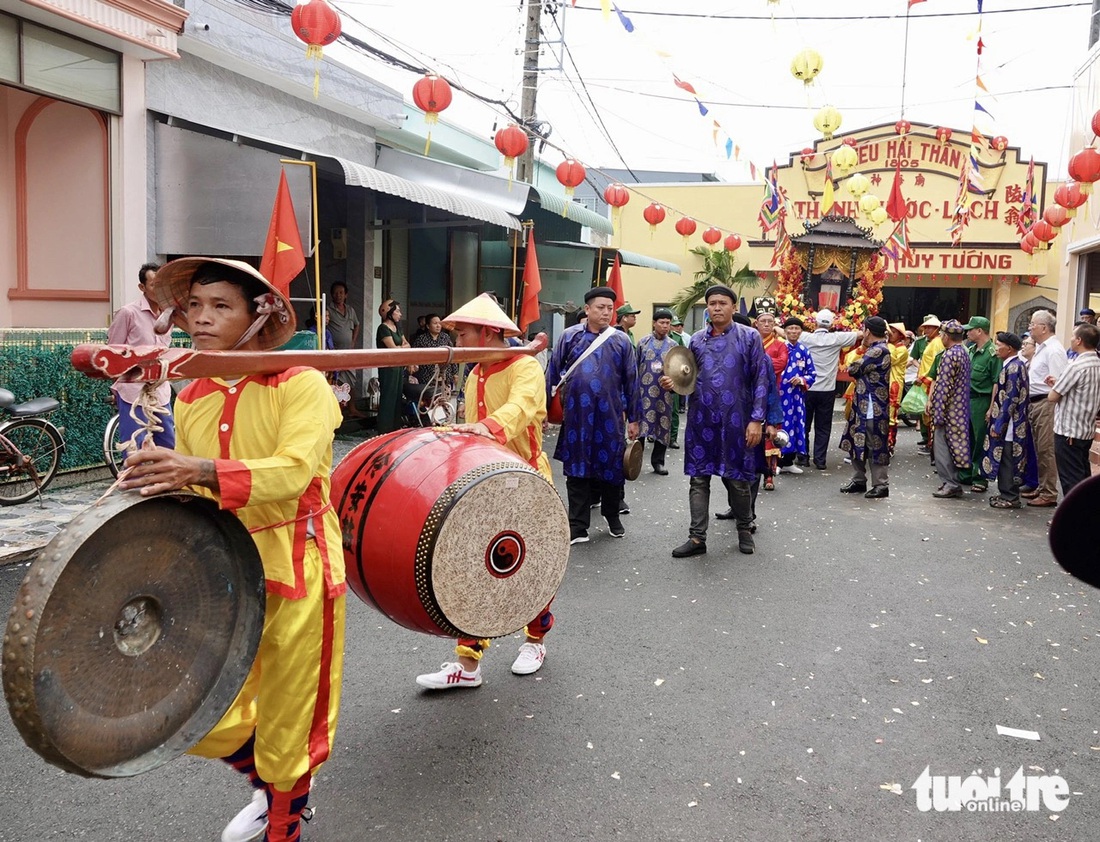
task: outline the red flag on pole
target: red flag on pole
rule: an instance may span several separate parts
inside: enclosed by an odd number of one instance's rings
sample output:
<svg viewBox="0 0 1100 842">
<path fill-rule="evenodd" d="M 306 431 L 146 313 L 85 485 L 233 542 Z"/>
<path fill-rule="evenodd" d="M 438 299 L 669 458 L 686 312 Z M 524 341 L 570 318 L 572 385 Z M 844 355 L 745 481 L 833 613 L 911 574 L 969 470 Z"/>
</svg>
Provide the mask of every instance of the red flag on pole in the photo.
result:
<svg viewBox="0 0 1100 842">
<path fill-rule="evenodd" d="M 614 306 L 616 310 L 626 302 L 623 290 L 620 268 L 620 260 L 617 251 L 616 256 L 608 276 L 607 285 L 616 295 Z M 612 327 L 617 324 L 617 313 L 613 312 L 611 323 Z"/>
<path fill-rule="evenodd" d="M 541 290 L 541 279 L 534 240 L 533 229 L 529 229 L 523 277 L 524 288 L 519 323 L 520 330 L 526 335 L 528 327 L 541 319 L 539 299 L 539 294 Z"/>
<path fill-rule="evenodd" d="M 896 164 L 895 174 L 890 194 L 886 204 L 886 210 L 890 219 L 896 222 L 899 221 L 907 216 L 907 208 L 906 201 L 902 192 L 901 186 L 900 157 Z"/>
<path fill-rule="evenodd" d="M 281 170 L 280 179 L 266 242 L 260 266 L 260 273 L 282 292 L 288 295 L 291 281 L 305 269 L 306 261 L 292 202 L 284 170 Z"/>
</svg>

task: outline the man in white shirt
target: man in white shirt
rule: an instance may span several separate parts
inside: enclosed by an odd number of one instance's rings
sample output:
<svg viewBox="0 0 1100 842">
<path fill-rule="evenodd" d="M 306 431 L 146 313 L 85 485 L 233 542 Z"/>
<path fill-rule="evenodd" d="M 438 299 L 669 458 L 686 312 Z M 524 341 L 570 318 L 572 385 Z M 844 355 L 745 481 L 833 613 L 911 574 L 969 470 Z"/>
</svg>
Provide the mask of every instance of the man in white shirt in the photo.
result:
<svg viewBox="0 0 1100 842">
<path fill-rule="evenodd" d="M 1100 409 L 1100 356 L 1095 352 L 1100 341 L 1100 329 L 1089 323 L 1082 323 L 1074 329 L 1070 347 L 1078 354 L 1068 365 L 1049 392 L 1048 400 L 1054 407 L 1053 433 L 1057 468 L 1063 494 L 1069 494 L 1073 487 L 1092 475 L 1088 457 L 1095 433 L 1097 413 Z"/>
<path fill-rule="evenodd" d="M 813 465 L 820 470 L 825 470 L 829 444 L 835 399 L 836 381 L 842 348 L 855 345 L 862 338 L 858 331 L 830 332 L 835 317 L 831 311 L 824 309 L 815 314 L 816 329 L 811 333 L 802 333 L 800 341 L 808 348 L 816 373 L 816 379 L 804 396 L 806 411 L 806 440 L 809 444 L 811 429 L 815 429 L 813 444 Z"/>
<path fill-rule="evenodd" d="M 1029 365 L 1029 419 L 1038 462 L 1039 484 L 1034 491 L 1022 493 L 1028 500 L 1028 505 L 1035 507 L 1052 507 L 1058 504 L 1058 471 L 1055 453 L 1054 434 L 1054 403 L 1047 399 L 1056 381 L 1067 368 L 1068 360 L 1064 347 L 1054 335 L 1056 324 L 1055 315 L 1047 310 L 1039 310 L 1032 314 L 1028 329 L 1035 342 L 1035 351 Z"/>
</svg>

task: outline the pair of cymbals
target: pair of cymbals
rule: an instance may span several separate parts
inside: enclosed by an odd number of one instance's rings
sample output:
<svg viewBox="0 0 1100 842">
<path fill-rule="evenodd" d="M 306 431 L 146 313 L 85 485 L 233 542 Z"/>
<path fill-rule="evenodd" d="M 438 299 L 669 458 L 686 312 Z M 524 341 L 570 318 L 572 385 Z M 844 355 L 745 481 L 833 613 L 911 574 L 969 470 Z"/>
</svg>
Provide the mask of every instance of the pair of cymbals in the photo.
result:
<svg viewBox="0 0 1100 842">
<path fill-rule="evenodd" d="M 664 374 L 669 377 L 672 382 L 672 390 L 678 394 L 683 395 L 690 395 L 694 390 L 698 374 L 698 368 L 694 355 L 686 346 L 675 346 L 665 353 L 662 363 Z"/>
</svg>

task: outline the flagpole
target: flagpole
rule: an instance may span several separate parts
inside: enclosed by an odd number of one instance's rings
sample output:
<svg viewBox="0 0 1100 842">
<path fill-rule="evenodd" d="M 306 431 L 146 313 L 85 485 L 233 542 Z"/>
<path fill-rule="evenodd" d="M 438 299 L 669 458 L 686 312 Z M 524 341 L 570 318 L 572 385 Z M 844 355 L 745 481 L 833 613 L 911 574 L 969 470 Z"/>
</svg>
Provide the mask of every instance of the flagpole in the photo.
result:
<svg viewBox="0 0 1100 842">
<path fill-rule="evenodd" d="M 315 316 L 316 320 L 318 350 L 325 350 L 325 333 L 326 327 L 323 321 L 324 315 L 322 311 L 319 244 L 317 171 L 315 162 L 290 159 L 280 159 L 282 164 L 303 165 L 309 167 L 311 172 L 312 220 L 314 271 Z"/>
</svg>

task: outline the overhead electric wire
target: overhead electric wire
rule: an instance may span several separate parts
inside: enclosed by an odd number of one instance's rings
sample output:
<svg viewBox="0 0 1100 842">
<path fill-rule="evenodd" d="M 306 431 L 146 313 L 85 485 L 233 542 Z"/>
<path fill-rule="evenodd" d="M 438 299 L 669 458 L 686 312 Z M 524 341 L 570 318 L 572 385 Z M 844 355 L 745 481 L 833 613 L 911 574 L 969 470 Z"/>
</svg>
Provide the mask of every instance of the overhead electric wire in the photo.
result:
<svg viewBox="0 0 1100 842">
<path fill-rule="evenodd" d="M 753 21 L 767 22 L 784 20 L 807 21 L 858 21 L 901 20 L 904 16 L 899 14 L 887 15 L 841 15 L 835 16 L 813 15 L 743 15 L 656 11 L 635 9 L 619 9 L 623 14 L 630 15 L 694 19 Z M 1037 6 L 1008 9 L 986 9 L 984 15 L 1057 10 L 1092 6 L 1092 2 L 1075 2 L 1044 6 Z M 931 12 L 914 17 L 915 20 L 978 16 L 978 11 L 966 11 L 962 12 Z M 571 7 L 579 11 L 602 12 L 601 7 L 577 6 Z"/>
</svg>

